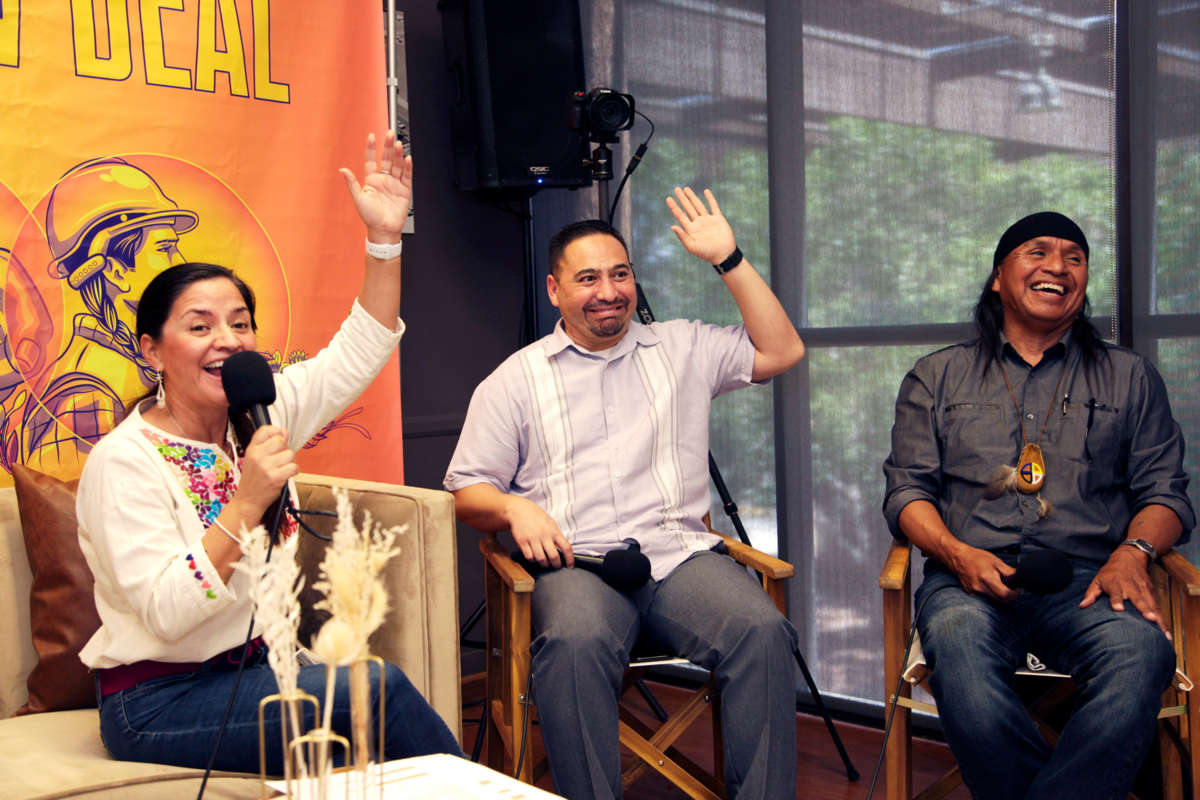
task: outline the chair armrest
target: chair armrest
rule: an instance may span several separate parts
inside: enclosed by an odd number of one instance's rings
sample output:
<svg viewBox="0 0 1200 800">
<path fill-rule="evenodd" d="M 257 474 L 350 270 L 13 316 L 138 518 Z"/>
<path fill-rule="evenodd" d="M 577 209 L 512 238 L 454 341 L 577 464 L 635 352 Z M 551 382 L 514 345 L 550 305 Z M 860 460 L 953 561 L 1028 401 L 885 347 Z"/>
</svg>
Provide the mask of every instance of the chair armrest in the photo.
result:
<svg viewBox="0 0 1200 800">
<path fill-rule="evenodd" d="M 777 580 L 791 578 L 794 574 L 795 570 L 792 564 L 760 551 L 733 538 L 725 536 L 724 542 L 731 557 L 738 562 L 759 572 L 766 578 Z"/>
<path fill-rule="evenodd" d="M 518 593 L 532 593 L 534 586 L 534 580 L 525 569 L 515 562 L 500 544 L 494 534 L 487 534 L 480 542 L 479 547 L 488 567 L 498 575 L 510 591 Z"/>
<path fill-rule="evenodd" d="M 879 586 L 885 591 L 899 591 L 904 589 L 911 563 L 910 546 L 907 542 L 893 541 L 888 553 L 879 577 Z"/>
<path fill-rule="evenodd" d="M 1174 550 L 1169 550 L 1160 558 L 1160 565 L 1170 578 L 1183 588 L 1186 594 L 1191 597 L 1200 596 L 1200 570 L 1193 565 L 1181 554 Z"/>
</svg>

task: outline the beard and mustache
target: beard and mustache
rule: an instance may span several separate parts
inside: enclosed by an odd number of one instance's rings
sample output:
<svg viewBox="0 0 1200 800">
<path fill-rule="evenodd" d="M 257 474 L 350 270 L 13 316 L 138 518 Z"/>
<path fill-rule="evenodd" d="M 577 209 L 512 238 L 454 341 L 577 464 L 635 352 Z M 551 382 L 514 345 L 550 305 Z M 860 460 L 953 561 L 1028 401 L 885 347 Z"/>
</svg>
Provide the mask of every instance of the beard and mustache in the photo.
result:
<svg viewBox="0 0 1200 800">
<path fill-rule="evenodd" d="M 607 338 L 620 334 L 624 329 L 628 321 L 626 314 L 629 304 L 627 300 L 623 300 L 611 303 L 597 302 L 589 303 L 582 308 L 586 312 L 602 312 L 615 310 L 622 313 L 615 316 L 607 317 L 599 321 L 589 322 L 589 329 L 594 336 Z"/>
</svg>

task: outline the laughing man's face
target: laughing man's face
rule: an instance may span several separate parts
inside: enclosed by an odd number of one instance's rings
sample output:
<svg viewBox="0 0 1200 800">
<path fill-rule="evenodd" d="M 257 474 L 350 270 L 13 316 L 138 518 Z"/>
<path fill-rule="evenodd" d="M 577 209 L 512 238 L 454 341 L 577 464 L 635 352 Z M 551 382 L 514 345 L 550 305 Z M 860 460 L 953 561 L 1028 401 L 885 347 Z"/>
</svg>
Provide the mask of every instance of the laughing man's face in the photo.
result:
<svg viewBox="0 0 1200 800">
<path fill-rule="evenodd" d="M 1005 330 L 1011 327 L 1036 336 L 1065 332 L 1077 315 L 1084 302 L 1088 277 L 1087 257 L 1079 245 L 1070 240 L 1045 235 L 1026 241 L 1008 254 L 997 269 L 992 288 L 1000 295 L 1005 311 Z"/>
</svg>

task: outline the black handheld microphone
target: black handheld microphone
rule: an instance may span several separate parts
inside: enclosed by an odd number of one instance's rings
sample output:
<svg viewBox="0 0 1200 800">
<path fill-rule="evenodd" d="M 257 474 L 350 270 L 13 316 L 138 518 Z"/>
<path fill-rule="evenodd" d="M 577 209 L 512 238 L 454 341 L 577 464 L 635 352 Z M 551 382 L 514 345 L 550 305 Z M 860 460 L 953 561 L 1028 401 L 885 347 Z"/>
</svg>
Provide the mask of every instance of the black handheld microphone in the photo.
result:
<svg viewBox="0 0 1200 800">
<path fill-rule="evenodd" d="M 233 354 L 225 360 L 221 370 L 222 385 L 233 412 L 247 411 L 256 429 L 271 422 L 266 408 L 276 400 L 276 391 L 272 371 L 263 356 L 256 351 L 246 350 Z"/>
<path fill-rule="evenodd" d="M 1072 571 L 1069 559 L 1058 551 L 1046 549 L 1033 551 L 1021 556 L 1014 573 L 1002 578 L 1003 583 L 1010 588 L 1035 594 L 1045 595 L 1054 594 L 1066 588 L 1071 581 Z"/>
<path fill-rule="evenodd" d="M 577 565 L 596 573 L 607 583 L 621 591 L 633 591 L 644 585 L 650 577 L 651 566 L 649 560 L 640 550 L 640 544 L 635 540 L 627 539 L 627 549 L 615 549 L 608 552 L 601 557 L 575 554 L 575 561 Z"/>
<path fill-rule="evenodd" d="M 651 569 L 649 559 L 641 552 L 639 543 L 632 539 L 627 539 L 628 547 L 624 549 L 614 549 L 601 556 L 574 554 L 575 566 L 596 574 L 605 582 L 617 589 L 624 592 L 636 590 L 645 584 L 650 576 Z M 520 551 L 514 551 L 510 556 L 528 570 L 535 572 L 543 572 L 548 569 L 535 562 L 531 562 L 524 558 Z"/>
<path fill-rule="evenodd" d="M 256 351 L 247 350 L 236 353 L 226 359 L 221 368 L 222 385 L 233 413 L 247 412 L 255 430 L 271 423 L 267 409 L 276 399 L 274 376 L 264 357 Z M 278 543 L 278 532 L 284 510 L 290 503 L 289 485 L 285 482 L 278 501 L 272 504 L 264 518 L 264 525 L 268 517 L 271 522 L 269 533 L 272 544 Z"/>
</svg>

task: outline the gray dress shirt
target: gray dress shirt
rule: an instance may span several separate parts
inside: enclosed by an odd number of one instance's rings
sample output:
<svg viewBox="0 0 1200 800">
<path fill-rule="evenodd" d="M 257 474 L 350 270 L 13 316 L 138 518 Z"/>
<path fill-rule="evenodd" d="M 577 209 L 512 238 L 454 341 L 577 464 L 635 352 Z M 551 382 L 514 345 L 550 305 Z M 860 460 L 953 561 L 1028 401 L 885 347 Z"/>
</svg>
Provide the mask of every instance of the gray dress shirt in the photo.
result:
<svg viewBox="0 0 1200 800">
<path fill-rule="evenodd" d="M 600 554 L 624 545 L 626 537 L 638 540 L 652 567 L 652 577 L 660 580 L 693 552 L 710 549 L 719 539 L 709 533 L 702 518 L 710 506 L 708 483 L 708 432 L 711 401 L 717 395 L 751 384 L 755 350 L 743 326 L 720 327 L 695 321 L 672 320 L 645 325 L 633 321 L 619 343 L 604 352 L 590 353 L 571 342 L 560 321 L 553 333 L 510 356 L 474 391 L 461 434 L 443 483 L 449 492 L 482 482 L 531 500 L 553 518 L 576 552 Z"/>
<path fill-rule="evenodd" d="M 905 377 L 898 393 L 890 454 L 882 467 L 887 481 L 883 512 L 893 536 L 903 539 L 897 522 L 902 508 L 913 500 L 928 500 L 937 508 L 950 531 L 963 543 L 993 551 L 1018 552 L 1032 548 L 1050 548 L 1100 565 L 1123 539 L 1132 516 L 1146 505 L 1161 504 L 1176 512 L 1184 528 L 1180 543 L 1187 541 L 1196 519 L 1187 495 L 1188 477 L 1182 467 L 1184 441 L 1171 412 L 1163 381 L 1149 361 L 1130 350 L 1108 345 L 1097 365 L 1085 366 L 1068 333 L 1031 368 L 1006 341 L 1001 359 L 985 369 L 985 358 L 973 342 L 961 343 L 924 356 Z M 992 500 L 984 496 L 998 466 L 1014 466 L 1023 447 L 1021 424 L 1028 442 L 1040 442 L 1046 466 L 1042 496 L 1054 506 L 1046 518 L 1039 518 L 1037 496 L 1010 489 Z"/>
</svg>

